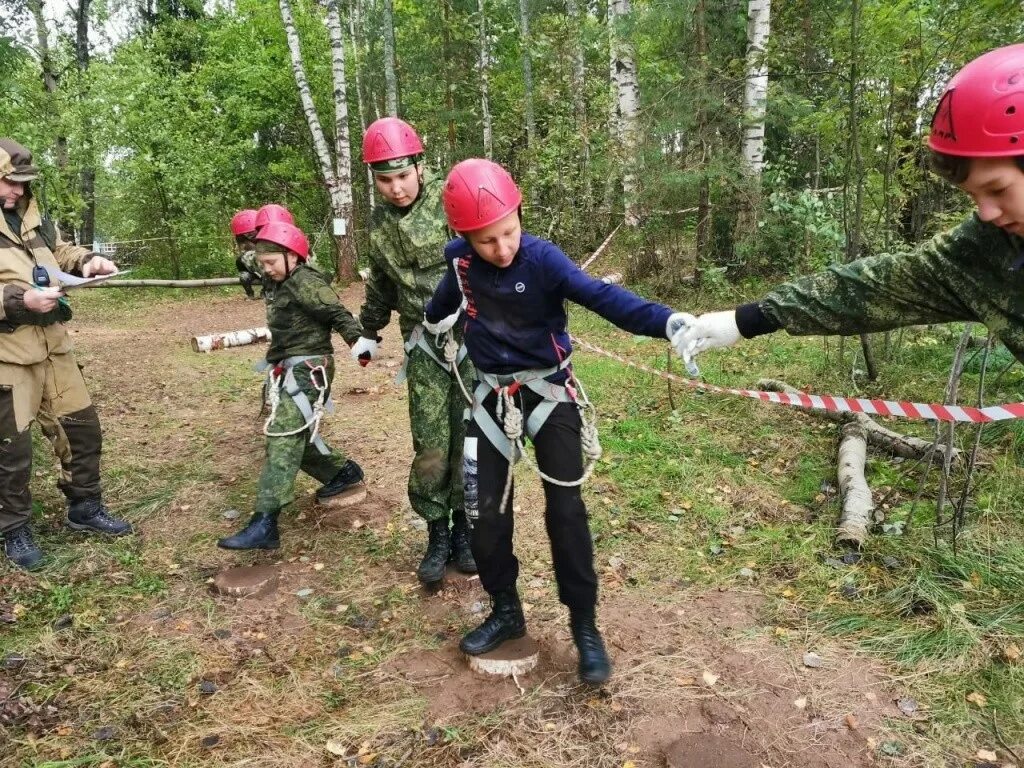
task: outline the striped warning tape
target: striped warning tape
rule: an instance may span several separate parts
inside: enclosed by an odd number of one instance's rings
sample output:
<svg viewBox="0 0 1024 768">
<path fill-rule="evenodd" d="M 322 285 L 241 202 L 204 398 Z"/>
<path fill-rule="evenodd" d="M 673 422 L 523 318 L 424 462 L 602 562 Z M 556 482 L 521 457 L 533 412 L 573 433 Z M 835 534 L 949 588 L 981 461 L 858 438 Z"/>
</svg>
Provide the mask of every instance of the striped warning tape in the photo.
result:
<svg viewBox="0 0 1024 768">
<path fill-rule="evenodd" d="M 576 336 L 571 336 L 574 345 L 633 368 L 643 371 L 690 388 L 714 393 L 736 395 L 771 403 L 807 409 L 818 409 L 834 412 L 848 412 L 897 417 L 912 420 L 930 420 L 946 422 L 985 423 L 1004 420 L 1024 419 L 1024 402 L 1002 404 L 979 408 L 975 407 L 910 402 L 797 393 L 774 392 L 720 387 L 696 380 L 684 378 L 628 359 L 583 340 Z"/>
</svg>

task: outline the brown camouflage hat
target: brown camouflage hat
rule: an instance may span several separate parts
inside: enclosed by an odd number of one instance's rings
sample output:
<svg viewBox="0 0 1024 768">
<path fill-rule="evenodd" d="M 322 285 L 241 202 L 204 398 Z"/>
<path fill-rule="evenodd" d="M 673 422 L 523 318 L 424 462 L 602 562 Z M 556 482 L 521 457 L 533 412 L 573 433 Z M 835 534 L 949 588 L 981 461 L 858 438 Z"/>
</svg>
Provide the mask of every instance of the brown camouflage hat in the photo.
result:
<svg viewBox="0 0 1024 768">
<path fill-rule="evenodd" d="M 39 168 L 32 164 L 32 152 L 12 139 L 4 137 L 0 139 L 0 178 L 15 182 L 29 182 L 35 180 L 39 174 Z"/>
</svg>

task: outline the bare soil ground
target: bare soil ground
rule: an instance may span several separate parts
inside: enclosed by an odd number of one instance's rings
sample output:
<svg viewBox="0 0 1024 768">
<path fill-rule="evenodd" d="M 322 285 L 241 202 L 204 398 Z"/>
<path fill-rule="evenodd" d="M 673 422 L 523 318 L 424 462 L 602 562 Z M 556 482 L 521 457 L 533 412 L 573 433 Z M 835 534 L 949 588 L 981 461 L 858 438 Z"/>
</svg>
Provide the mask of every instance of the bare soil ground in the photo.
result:
<svg viewBox="0 0 1024 768">
<path fill-rule="evenodd" d="M 698 589 L 666 574 L 658 581 L 635 583 L 606 562 L 598 562 L 603 592 L 598 616 L 616 667 L 613 679 L 599 691 L 578 684 L 565 610 L 557 601 L 542 520 L 540 482 L 521 474 L 516 536 L 530 633 L 541 646 L 540 666 L 518 680 L 496 681 L 474 677 L 456 648 L 460 634 L 487 614 L 486 596 L 473 582 L 427 594 L 413 573 L 425 538 L 410 512 L 404 492 L 411 452 L 404 389 L 391 384 L 402 358 L 397 327 L 387 328 L 380 361 L 363 370 L 339 347 L 334 396 L 338 412 L 325 423 L 324 436 L 363 464 L 370 489 L 366 502 L 335 513 L 312 503 L 313 482 L 305 478 L 294 513 L 282 522 L 283 549 L 273 554 L 233 554 L 216 549 L 214 541 L 245 522 L 262 456 L 258 397 L 260 378 L 246 370 L 262 349 L 252 346 L 197 356 L 188 346 L 190 335 L 263 325 L 262 303 L 221 295 L 153 305 L 143 319 L 86 312 L 77 327 L 78 348 L 105 426 L 109 499 L 138 523 L 139 536 L 115 546 L 69 537 L 46 542 L 78 550 L 74 569 L 46 571 L 41 579 L 4 570 L 3 581 L 31 590 L 67 583 L 91 588 L 87 609 L 72 603 L 73 627 L 43 633 L 22 667 L 0 669 L 0 702 L 26 681 L 46 682 L 52 713 L 17 719 L 3 765 L 207 765 L 576 766 L 827 767 L 875 765 L 876 746 L 887 738 L 899 689 L 877 664 L 838 644 L 828 645 L 776 627 L 765 611 L 765 597 L 752 588 Z M 276 588 L 258 597 L 236 600 L 211 595 L 208 581 L 223 567 L 269 564 L 279 572 Z M 360 306 L 360 285 L 342 296 L 349 308 Z M 822 657 L 817 668 L 803 664 L 809 649 Z"/>
</svg>

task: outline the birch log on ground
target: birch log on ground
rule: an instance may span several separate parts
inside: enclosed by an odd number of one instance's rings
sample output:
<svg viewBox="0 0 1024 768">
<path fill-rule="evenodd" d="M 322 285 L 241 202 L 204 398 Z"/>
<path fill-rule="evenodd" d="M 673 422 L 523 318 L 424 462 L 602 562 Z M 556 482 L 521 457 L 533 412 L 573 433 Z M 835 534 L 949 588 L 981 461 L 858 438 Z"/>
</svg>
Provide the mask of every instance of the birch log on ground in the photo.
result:
<svg viewBox="0 0 1024 768">
<path fill-rule="evenodd" d="M 202 336 L 196 336 L 191 339 L 191 346 L 195 352 L 209 352 L 219 349 L 241 346 L 262 342 L 270 342 L 271 334 L 268 328 L 260 327 Z"/>
<path fill-rule="evenodd" d="M 835 539 L 836 544 L 859 548 L 867 538 L 873 520 L 872 516 L 874 505 L 870 488 L 865 478 L 865 470 L 867 439 L 863 426 L 856 422 L 849 422 L 842 427 L 842 438 L 839 445 L 837 476 L 842 501 L 842 510 Z"/>
<path fill-rule="evenodd" d="M 900 434 L 877 423 L 866 414 L 831 412 L 820 409 L 808 409 L 808 413 L 842 424 L 853 421 L 859 424 L 865 431 L 868 443 L 874 447 L 907 459 L 921 460 L 930 457 L 932 462 L 942 463 L 946 446 L 913 436 Z M 758 390 L 802 394 L 800 391 L 785 382 L 772 379 L 760 379 L 756 385 Z M 961 458 L 961 451 L 953 447 L 952 452 L 954 462 Z"/>
<path fill-rule="evenodd" d="M 216 278 L 181 280 L 161 279 L 136 279 L 118 280 L 114 279 L 108 280 L 97 286 L 105 288 L 116 287 L 124 288 L 135 287 L 162 287 L 185 288 L 236 286 L 242 285 L 237 277 L 230 278 Z"/>
</svg>

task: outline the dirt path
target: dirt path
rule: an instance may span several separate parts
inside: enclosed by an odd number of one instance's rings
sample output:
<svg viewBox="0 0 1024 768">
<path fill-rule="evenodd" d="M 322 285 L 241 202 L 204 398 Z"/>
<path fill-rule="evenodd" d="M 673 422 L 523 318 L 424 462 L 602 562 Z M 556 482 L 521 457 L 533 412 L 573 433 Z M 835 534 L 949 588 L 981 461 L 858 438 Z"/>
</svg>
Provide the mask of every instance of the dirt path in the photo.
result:
<svg viewBox="0 0 1024 768">
<path fill-rule="evenodd" d="M 335 396 L 338 410 L 323 432 L 364 466 L 371 491 L 366 503 L 331 514 L 311 503 L 312 482 L 304 479 L 294 515 L 282 522 L 283 549 L 274 555 L 232 554 L 215 549 L 215 539 L 240 525 L 231 509 L 246 517 L 263 451 L 257 415 L 260 378 L 246 370 L 262 349 L 249 347 L 197 356 L 187 346 L 190 335 L 263 325 L 262 303 L 220 296 L 155 305 L 141 324 L 130 317 L 83 316 L 78 344 L 106 430 L 109 495 L 116 506 L 135 518 L 142 533 L 129 547 L 140 566 L 95 565 L 92 576 L 109 579 L 111 571 L 158 574 L 167 586 L 154 597 L 115 602 L 104 622 L 119 627 L 103 635 L 112 664 L 89 676 L 77 669 L 63 697 L 78 707 L 73 727 L 59 741 L 76 756 L 96 748 L 92 727 L 114 720 L 124 755 L 144 755 L 170 765 L 273 765 L 572 766 L 828 767 L 873 765 L 875 746 L 886 739 L 886 719 L 899 717 L 882 670 L 837 645 L 806 648 L 798 636 L 785 641 L 765 618 L 765 596 L 742 590 L 702 592 L 670 576 L 641 585 L 605 559 L 599 561 L 602 595 L 599 617 L 616 667 L 612 682 L 599 692 L 578 685 L 565 610 L 557 601 L 540 511 L 542 496 L 537 480 L 521 474 L 516 535 L 530 632 L 543 649 L 540 667 L 524 679 L 494 682 L 473 677 L 457 650 L 458 637 L 486 613 L 486 596 L 475 586 L 425 594 L 413 573 L 425 536 L 409 511 L 404 491 L 411 451 L 404 389 L 391 384 L 402 358 L 397 326 L 387 328 L 379 362 L 361 370 L 339 349 Z M 277 589 L 265 597 L 236 601 L 209 595 L 208 578 L 226 566 L 271 563 L 278 572 Z M 97 639 L 77 636 L 45 650 L 53 666 Z M 349 308 L 359 307 L 361 285 L 342 296 Z M 804 665 L 807 649 L 821 656 L 821 666 Z"/>
</svg>

